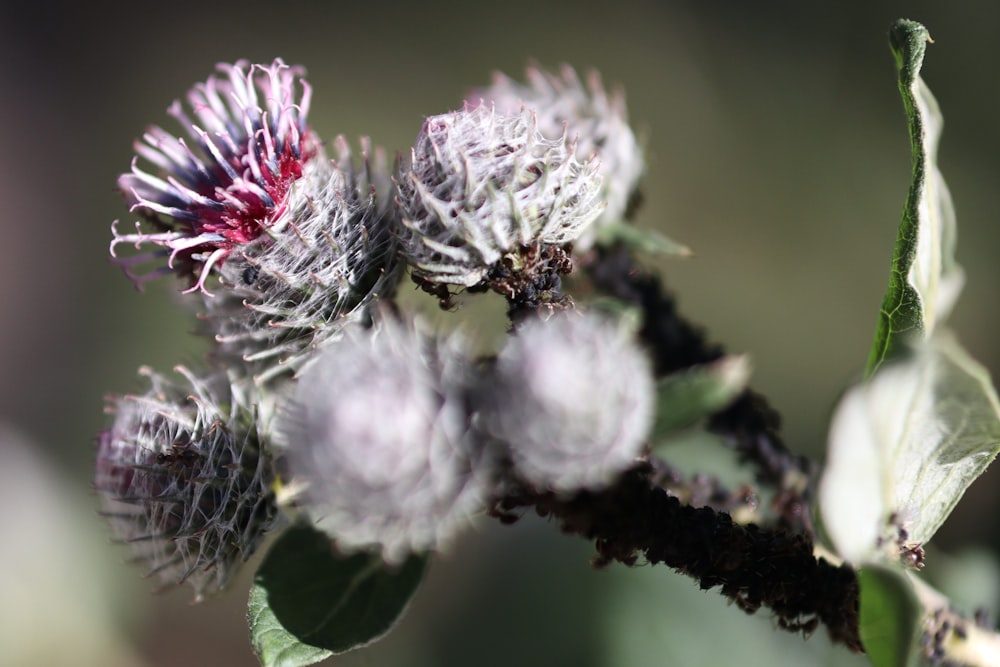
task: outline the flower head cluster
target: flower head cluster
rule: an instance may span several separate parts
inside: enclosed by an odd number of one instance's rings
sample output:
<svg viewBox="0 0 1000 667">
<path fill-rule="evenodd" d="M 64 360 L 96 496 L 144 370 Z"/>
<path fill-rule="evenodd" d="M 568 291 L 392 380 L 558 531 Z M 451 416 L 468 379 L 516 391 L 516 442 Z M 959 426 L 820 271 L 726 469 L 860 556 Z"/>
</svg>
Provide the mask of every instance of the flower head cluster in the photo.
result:
<svg viewBox="0 0 1000 667">
<path fill-rule="evenodd" d="M 596 161 L 579 162 L 574 156 L 574 146 L 564 137 L 548 140 L 538 132 L 535 113 L 524 109 L 505 115 L 485 105 L 427 118 L 419 134 L 409 164 L 399 172 L 397 186 L 402 227 L 400 231 L 403 252 L 420 276 L 430 281 L 467 286 L 477 285 L 507 253 L 540 244 L 560 245 L 572 242 L 603 210 L 600 194 L 600 178 Z"/>
<path fill-rule="evenodd" d="M 576 141 L 576 157 L 581 160 L 598 157 L 603 178 L 602 196 L 607 202 L 607 209 L 581 237 L 576 245 L 585 247 L 593 242 L 595 232 L 603 224 L 622 219 L 644 171 L 643 153 L 629 125 L 624 95 L 620 90 L 608 95 L 596 70 L 588 75 L 586 85 L 581 81 L 574 69 L 566 65 L 556 74 L 531 66 L 526 71 L 527 84 L 522 84 L 501 73 L 495 73 L 493 84 L 487 89 L 476 91 L 469 97 L 470 104 L 484 103 L 494 105 L 498 113 L 511 114 L 524 107 L 535 110 L 538 120 L 538 130 L 550 140 L 567 134 Z"/>
<path fill-rule="evenodd" d="M 179 138 L 154 125 L 134 144 L 137 155 L 130 172 L 121 176 L 118 182 L 133 210 L 157 230 L 148 233 L 137 223 L 135 233 L 121 233 L 113 226 L 112 256 L 120 243 L 157 245 L 160 250 L 119 260 L 125 268 L 165 255 L 166 265 L 143 277 L 133 277 L 138 281 L 172 271 L 192 276 L 195 289 L 205 289 L 205 281 L 214 266 L 221 265 L 234 249 L 253 241 L 283 216 L 291 184 L 303 176 L 304 165 L 319 156 L 319 145 L 305 124 L 312 90 L 301 78 L 301 70 L 276 59 L 270 66 L 250 65 L 245 61 L 217 66 L 221 74 L 193 87 L 186 96 L 190 113 L 176 100 L 168 112 L 183 126 L 188 138 Z M 153 167 L 151 171 L 139 165 L 140 156 Z"/>
<path fill-rule="evenodd" d="M 151 380 L 151 389 L 143 395 L 127 395 L 115 399 L 108 409 L 115 417 L 112 427 L 99 435 L 95 482 L 102 514 L 109 520 L 115 538 L 130 545 L 135 560 L 149 567 L 149 574 L 165 585 L 189 583 L 195 590 L 196 600 L 223 588 L 240 564 L 248 558 L 273 520 L 276 510 L 270 487 L 273 476 L 270 458 L 263 449 L 249 415 L 242 417 L 221 405 L 226 385 L 216 379 L 202 379 L 179 367 L 187 386 L 177 385 L 146 369 L 141 372 Z"/>
<path fill-rule="evenodd" d="M 564 312 L 544 321 L 538 318 L 523 325 L 500 352 L 491 389 L 492 399 L 482 404 L 482 417 L 486 430 L 508 447 L 519 476 L 538 486 L 566 492 L 603 486 L 632 464 L 641 453 L 652 422 L 654 391 L 651 368 L 645 356 L 618 328 L 595 315 Z"/>
<path fill-rule="evenodd" d="M 179 139 L 154 126 L 136 145 L 137 158 L 118 182 L 145 225 L 126 235 L 113 228 L 112 254 L 120 244 L 153 245 L 153 252 L 117 260 L 127 268 L 160 256 L 166 265 L 136 280 L 172 271 L 186 276 L 202 298 L 204 329 L 214 338 L 215 375 L 203 379 L 181 368 L 186 383 L 175 384 L 147 370 L 152 386 L 146 394 L 117 397 L 109 407 L 115 423 L 100 435 L 95 486 L 113 531 L 163 584 L 189 583 L 200 597 L 222 588 L 272 523 L 277 509 L 272 490 L 276 455 L 290 490 L 314 523 L 344 549 L 378 549 L 386 561 L 399 564 L 410 553 L 439 549 L 493 499 L 510 459 L 519 481 L 564 491 L 604 485 L 639 455 L 649 426 L 652 389 L 646 360 L 611 326 L 586 316 L 527 323 L 492 364 L 474 362 L 462 337 L 433 338 L 397 320 L 397 309 L 374 307 L 394 295 L 405 260 L 425 289 L 448 291 L 448 285 L 494 288 L 526 312 L 561 295 L 559 277 L 573 268 L 568 248 L 590 229 L 607 205 L 598 158 L 625 149 L 623 103 L 592 83 L 589 95 L 568 75 L 535 81 L 537 109 L 480 105 L 426 119 L 409 159 L 391 179 L 382 154 L 363 140 L 360 161 L 341 137 L 334 144 L 335 160 L 328 160 L 305 121 L 311 93 L 299 70 L 276 60 L 270 65 L 228 64 L 169 109 L 188 134 Z M 573 113 L 592 120 L 566 130 L 562 126 Z M 634 155 L 617 163 L 626 172 L 642 160 Z M 289 382 L 269 382 L 289 370 Z"/>
<path fill-rule="evenodd" d="M 219 272 L 223 288 L 216 296 L 204 298 L 208 328 L 220 345 L 218 356 L 245 367 L 261 381 L 279 372 L 296 369 L 312 350 L 365 312 L 365 307 L 379 297 L 391 296 L 400 276 L 396 242 L 392 233 L 393 213 L 388 172 L 382 151 L 373 152 L 365 139 L 360 167 L 355 165 L 348 143 L 341 136 L 336 143 L 336 163 L 316 159 L 305 165 L 303 177 L 291 185 L 283 212 L 274 227 L 236 252 Z"/>
<path fill-rule="evenodd" d="M 376 330 L 355 326 L 344 338 L 325 347 L 302 374 L 281 428 L 287 444 L 286 458 L 293 485 L 304 485 L 302 504 L 319 527 L 346 549 L 377 547 L 388 562 L 400 562 L 410 553 L 439 548 L 469 522 L 472 515 L 484 509 L 492 480 L 491 456 L 472 432 L 469 390 L 476 378 L 460 337 L 435 340 L 388 318 Z"/>
</svg>

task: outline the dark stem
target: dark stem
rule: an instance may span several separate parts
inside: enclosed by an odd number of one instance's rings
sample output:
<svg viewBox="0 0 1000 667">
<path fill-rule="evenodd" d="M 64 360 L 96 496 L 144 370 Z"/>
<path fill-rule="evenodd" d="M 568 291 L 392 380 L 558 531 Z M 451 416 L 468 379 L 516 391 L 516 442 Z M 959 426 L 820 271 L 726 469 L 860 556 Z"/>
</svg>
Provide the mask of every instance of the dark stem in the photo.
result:
<svg viewBox="0 0 1000 667">
<path fill-rule="evenodd" d="M 665 461 L 651 455 L 646 459 L 652 467 L 651 479 L 653 484 L 661 488 L 684 504 L 696 507 L 709 507 L 717 511 L 728 513 L 738 523 L 760 523 L 759 503 L 760 499 L 759 492 L 754 486 L 744 483 L 733 489 L 728 488 L 717 478 L 704 473 L 697 473 L 687 478 L 676 468 Z"/>
<path fill-rule="evenodd" d="M 735 522 L 726 510 L 736 511 L 756 502 L 751 490 L 728 495 L 712 481 L 684 483 L 667 463 L 651 459 L 624 474 L 614 486 L 599 492 L 581 492 L 571 497 L 558 496 L 514 481 L 491 512 L 505 523 L 517 518 L 517 510 L 532 507 L 542 516 L 554 516 L 564 531 L 595 541 L 598 567 L 617 561 L 631 566 L 641 559 L 653 564 L 661 563 L 696 579 L 703 589 L 720 587 L 721 593 L 750 614 L 765 606 L 773 611 L 781 628 L 809 634 L 821 623 L 826 626 L 832 640 L 859 652 L 863 650 L 858 631 L 859 586 L 854 570 L 846 564 L 838 566 L 815 556 L 810 511 L 815 468 L 807 458 L 790 453 L 779 436 L 780 418 L 763 396 L 748 390 L 728 407 L 710 418 L 706 428 L 722 437 L 755 472 L 757 482 L 776 489 L 777 526 Z M 679 316 L 673 297 L 664 290 L 658 277 L 641 271 L 624 246 L 595 249 L 582 266 L 596 290 L 639 309 L 644 316 L 640 337 L 651 354 L 657 377 L 719 359 L 724 353 L 721 346 L 707 341 L 703 330 Z M 693 503 L 706 502 L 706 506 L 696 507 L 681 501 L 678 495 Z"/>
<path fill-rule="evenodd" d="M 625 247 L 598 248 L 583 268 L 596 289 L 640 309 L 643 315 L 643 326 L 639 334 L 649 350 L 658 378 L 691 366 L 718 360 L 725 351 L 720 345 L 707 341 L 702 329 L 688 322 L 678 313 L 674 299 L 663 287 L 658 276 L 641 271 Z M 807 458 L 790 452 L 779 435 L 780 417 L 763 396 L 748 389 L 727 408 L 711 417 L 707 425 L 708 430 L 721 436 L 737 453 L 741 461 L 753 465 L 757 482 L 777 489 L 774 503 L 779 519 L 779 526 L 797 532 L 813 535 L 810 509 L 815 471 L 815 465 Z"/>
<path fill-rule="evenodd" d="M 594 564 L 602 566 L 615 561 L 631 565 L 641 558 L 652 564 L 661 563 L 697 579 L 703 590 L 721 586 L 721 593 L 750 614 L 765 606 L 774 611 L 780 628 L 809 634 L 821 623 L 825 625 L 832 640 L 859 652 L 863 650 L 858 633 L 858 584 L 854 571 L 847 565 L 836 566 L 814 555 L 812 538 L 806 534 L 734 523 L 729 514 L 706 507 L 696 508 L 683 504 L 654 482 L 652 465 L 645 464 L 627 472 L 614 486 L 600 492 L 582 492 L 569 498 L 525 488 L 510 491 L 496 506 L 494 514 L 503 519 L 519 508 L 534 507 L 539 514 L 557 519 L 563 531 L 595 541 L 598 554 Z"/>
</svg>

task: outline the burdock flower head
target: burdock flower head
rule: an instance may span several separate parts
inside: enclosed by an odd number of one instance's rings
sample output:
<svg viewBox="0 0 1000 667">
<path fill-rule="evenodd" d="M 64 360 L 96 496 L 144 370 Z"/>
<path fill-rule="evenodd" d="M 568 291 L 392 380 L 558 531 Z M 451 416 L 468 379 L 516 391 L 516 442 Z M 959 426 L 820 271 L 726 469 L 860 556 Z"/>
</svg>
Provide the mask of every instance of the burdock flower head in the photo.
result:
<svg viewBox="0 0 1000 667">
<path fill-rule="evenodd" d="M 234 253 L 219 271 L 223 291 L 204 299 L 208 328 L 220 345 L 217 354 L 248 369 L 260 382 L 285 371 L 295 371 L 313 350 L 366 312 L 366 307 L 380 297 L 391 296 L 400 275 L 395 236 L 390 177 L 382 150 L 373 151 L 367 140 L 362 140 L 362 158 L 357 165 L 346 140 L 340 136 L 335 145 L 336 161 L 314 160 L 306 164 L 302 178 L 291 185 L 279 231 L 270 229 Z"/>
<path fill-rule="evenodd" d="M 112 427 L 99 435 L 95 482 L 102 514 L 108 519 L 115 539 L 130 545 L 134 560 L 148 566 L 148 573 L 164 586 L 187 583 L 194 588 L 197 600 L 224 587 L 239 565 L 248 558 L 275 517 L 276 510 L 271 487 L 273 476 L 271 459 L 263 449 L 251 416 L 219 402 L 225 397 L 227 382 L 198 378 L 185 368 L 177 368 L 186 381 L 184 387 L 146 369 L 140 371 L 151 380 L 151 389 L 142 395 L 126 395 L 111 401 L 108 411 L 115 415 Z"/>
<path fill-rule="evenodd" d="M 598 157 L 603 178 L 602 196 L 607 202 L 607 209 L 580 238 L 576 245 L 585 247 L 591 244 L 600 225 L 624 219 L 631 197 L 636 193 L 644 168 L 643 153 L 629 124 L 624 94 L 621 90 L 608 94 L 597 71 L 589 72 L 585 86 L 573 68 L 566 65 L 556 74 L 533 66 L 526 69 L 527 84 L 522 84 L 501 73 L 495 73 L 493 83 L 488 89 L 474 91 L 469 100 L 470 104 L 493 104 L 498 112 L 507 114 L 515 112 L 523 106 L 534 110 L 537 115 L 539 131 L 549 139 L 561 137 L 565 133 L 576 140 L 576 157 L 584 161 L 594 155 Z"/>
<path fill-rule="evenodd" d="M 564 136 L 548 139 L 538 132 L 535 114 L 523 108 L 506 115 L 486 105 L 427 118 L 419 134 L 410 161 L 397 175 L 403 251 L 419 277 L 432 282 L 471 286 L 482 283 L 503 260 L 507 268 L 520 271 L 527 250 L 571 243 L 604 210 L 600 197 L 601 180 L 595 160 L 579 162 L 574 155 L 574 145 Z"/>
<path fill-rule="evenodd" d="M 476 377 L 460 338 L 453 336 L 443 340 L 433 339 L 387 317 L 374 331 L 355 325 L 342 340 L 327 345 L 300 376 L 293 401 L 279 427 L 287 444 L 285 453 L 291 487 L 301 487 L 301 507 L 344 549 L 376 548 L 387 562 L 402 562 L 409 553 L 439 549 L 468 524 L 473 514 L 484 510 L 492 485 L 492 459 L 472 431 L 469 390 Z"/>
<path fill-rule="evenodd" d="M 654 389 L 650 363 L 621 328 L 595 315 L 564 311 L 543 322 L 540 318 L 527 322 L 511 337 L 497 358 L 494 382 L 488 385 L 489 399 L 481 401 L 483 425 L 488 432 L 508 447 L 515 468 L 522 478 L 539 487 L 564 492 L 603 487 L 635 462 L 641 453 L 652 424 Z"/>
<path fill-rule="evenodd" d="M 193 87 L 187 95 L 189 111 L 177 100 L 168 111 L 183 127 L 187 137 L 178 138 L 153 125 L 134 146 L 137 154 L 130 172 L 120 176 L 119 184 L 132 208 L 156 231 L 145 231 L 138 222 L 134 233 L 120 233 L 113 224 L 112 256 L 120 243 L 159 246 L 159 250 L 118 260 L 125 269 L 158 257 L 166 257 L 166 265 L 143 276 L 130 275 L 137 282 L 172 271 L 191 277 L 192 290 L 203 289 L 213 267 L 223 264 L 234 249 L 251 242 L 282 219 L 291 185 L 302 176 L 306 163 L 319 158 L 319 144 L 305 124 L 312 90 L 301 78 L 301 68 L 287 66 L 278 58 L 270 65 L 250 65 L 245 61 L 217 66 L 221 74 Z M 141 157 L 149 166 L 139 166 Z"/>
</svg>

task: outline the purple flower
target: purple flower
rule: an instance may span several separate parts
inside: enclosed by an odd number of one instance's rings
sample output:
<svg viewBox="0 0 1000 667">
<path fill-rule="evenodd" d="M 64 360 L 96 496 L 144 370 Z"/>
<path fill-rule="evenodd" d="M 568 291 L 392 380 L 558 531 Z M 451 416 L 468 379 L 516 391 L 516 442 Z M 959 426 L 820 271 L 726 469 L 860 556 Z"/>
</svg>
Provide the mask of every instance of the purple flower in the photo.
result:
<svg viewBox="0 0 1000 667">
<path fill-rule="evenodd" d="M 178 100 L 167 111 L 184 127 L 189 139 L 176 137 L 154 125 L 135 144 L 136 154 L 130 172 L 119 177 L 119 185 L 132 209 L 156 230 L 148 233 L 137 221 L 135 233 L 122 234 L 113 223 L 112 257 L 120 243 L 159 245 L 159 250 L 117 260 L 136 284 L 165 273 L 176 272 L 190 277 L 193 284 L 188 291 L 205 290 L 205 281 L 214 267 L 221 265 L 235 248 L 251 242 L 283 215 L 291 185 L 303 175 L 303 165 L 320 154 L 319 141 L 305 125 L 312 89 L 301 77 L 303 70 L 276 59 L 271 65 L 249 65 L 248 61 L 217 65 L 222 76 L 214 76 L 192 88 L 187 95 L 188 112 Z M 167 257 L 166 265 L 140 277 L 131 273 L 130 267 L 158 257 Z M 140 157 L 154 168 L 148 171 L 140 167 Z"/>
<path fill-rule="evenodd" d="M 261 383 L 298 369 L 319 345 L 338 335 L 346 324 L 366 318 L 370 305 L 392 295 L 402 274 L 393 227 L 395 220 L 391 197 L 391 179 L 383 150 L 372 147 L 366 138 L 361 139 L 361 159 L 357 162 L 346 139 L 341 136 L 332 144 L 336 161 L 314 160 L 307 165 L 302 177 L 289 192 L 284 216 L 275 226 L 285 230 L 279 233 L 269 232 L 237 250 L 218 271 L 220 289 L 217 295 L 203 299 L 206 330 L 217 341 L 216 360 L 245 371 Z"/>
</svg>

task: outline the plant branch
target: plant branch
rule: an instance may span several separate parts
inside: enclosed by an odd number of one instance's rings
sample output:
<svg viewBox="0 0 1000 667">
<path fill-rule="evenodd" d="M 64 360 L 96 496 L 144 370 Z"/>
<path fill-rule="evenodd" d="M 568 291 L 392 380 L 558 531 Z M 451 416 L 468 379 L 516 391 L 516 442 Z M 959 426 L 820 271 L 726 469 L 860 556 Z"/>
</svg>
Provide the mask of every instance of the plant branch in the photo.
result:
<svg viewBox="0 0 1000 667">
<path fill-rule="evenodd" d="M 721 593 L 750 614 L 765 606 L 774 611 L 780 628 L 809 634 L 821 623 L 825 625 L 832 640 L 859 652 L 863 650 L 858 632 L 858 583 L 854 570 L 846 564 L 838 566 L 814 555 L 812 538 L 807 534 L 738 524 L 726 513 L 706 507 L 696 508 L 683 504 L 655 482 L 651 464 L 643 464 L 625 473 L 615 485 L 600 492 L 581 492 L 570 498 L 526 488 L 513 489 L 498 503 L 494 513 L 501 517 L 518 508 L 534 507 L 540 515 L 555 517 L 564 532 L 595 540 L 598 555 L 594 562 L 600 566 L 616 561 L 632 566 L 641 558 L 652 564 L 661 563 L 696 579 L 704 590 L 721 586 Z"/>
<path fill-rule="evenodd" d="M 650 460 L 626 472 L 615 485 L 600 492 L 581 492 L 569 498 L 514 482 L 491 512 L 504 522 L 516 517 L 515 510 L 533 506 L 539 515 L 555 517 L 563 531 L 595 541 L 598 567 L 617 561 L 631 566 L 641 559 L 653 564 L 662 563 L 697 580 L 703 589 L 720 588 L 722 594 L 750 614 L 765 606 L 773 611 L 781 628 L 808 634 L 824 623 L 832 640 L 858 652 L 863 651 L 858 629 L 859 585 L 854 569 L 815 555 L 810 510 L 814 472 L 812 461 L 788 451 L 778 433 L 781 420 L 762 395 L 748 390 L 725 409 L 709 418 L 708 429 L 722 436 L 744 462 L 753 466 L 757 481 L 776 489 L 775 503 L 779 518 L 777 528 L 734 521 L 728 511 L 742 511 L 756 501 L 748 492 L 728 496 L 711 482 L 684 484 L 667 462 Z M 679 316 L 673 297 L 664 290 L 657 275 L 643 273 L 623 246 L 595 250 L 582 265 L 595 289 L 641 310 L 644 318 L 640 336 L 649 349 L 657 377 L 722 358 L 723 347 L 708 341 L 702 330 Z M 708 491 L 708 506 L 693 507 L 676 496 L 698 503 L 698 491 Z"/>
<path fill-rule="evenodd" d="M 725 409 L 712 416 L 707 425 L 709 430 L 723 437 L 724 441 L 736 451 L 741 461 L 753 465 L 757 481 L 778 490 L 773 503 L 779 517 L 779 527 L 813 536 L 810 506 L 814 491 L 815 464 L 807 458 L 789 451 L 779 435 L 780 417 L 763 396 L 749 389 Z M 725 354 L 722 346 L 708 341 L 702 329 L 688 322 L 678 313 L 674 299 L 663 287 L 658 276 L 641 271 L 627 250 L 620 245 L 596 250 L 584 268 L 596 289 L 640 309 L 643 315 L 643 326 L 639 334 L 650 351 L 657 376 L 663 376 L 688 367 L 717 360 Z"/>
<path fill-rule="evenodd" d="M 909 573 L 917 598 L 925 610 L 920 644 L 925 656 L 935 664 L 948 665 L 958 664 L 973 667 L 989 667 L 1000 663 L 1000 636 L 987 619 L 979 616 L 971 620 L 952 610 L 947 598 L 918 577 Z"/>
</svg>

